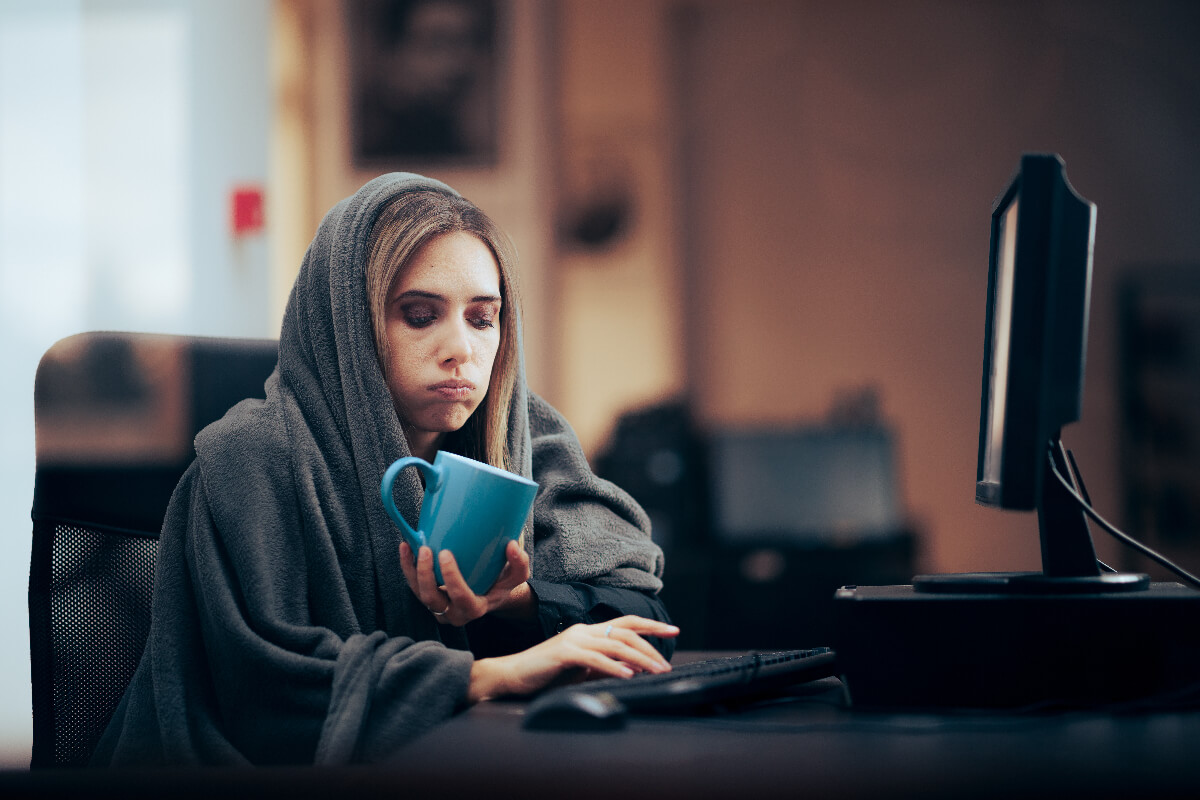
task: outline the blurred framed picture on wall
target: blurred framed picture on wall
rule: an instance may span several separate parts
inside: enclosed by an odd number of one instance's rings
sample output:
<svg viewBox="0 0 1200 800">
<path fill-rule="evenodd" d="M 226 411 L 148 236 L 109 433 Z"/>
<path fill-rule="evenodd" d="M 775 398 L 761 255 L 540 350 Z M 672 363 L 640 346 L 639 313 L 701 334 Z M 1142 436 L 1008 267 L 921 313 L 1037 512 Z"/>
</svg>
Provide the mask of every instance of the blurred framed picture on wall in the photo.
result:
<svg viewBox="0 0 1200 800">
<path fill-rule="evenodd" d="M 403 168 L 412 164 L 491 165 L 497 158 L 498 18 L 501 0 L 342 0 L 346 9 L 350 74 L 352 156 L 356 167 Z"/>
</svg>

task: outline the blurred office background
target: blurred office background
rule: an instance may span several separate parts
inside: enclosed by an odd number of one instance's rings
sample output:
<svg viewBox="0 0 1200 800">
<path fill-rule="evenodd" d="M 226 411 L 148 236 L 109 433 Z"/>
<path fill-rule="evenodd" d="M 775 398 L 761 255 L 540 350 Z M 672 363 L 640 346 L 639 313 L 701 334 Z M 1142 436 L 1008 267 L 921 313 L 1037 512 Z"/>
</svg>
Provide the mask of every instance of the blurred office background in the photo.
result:
<svg viewBox="0 0 1200 800">
<path fill-rule="evenodd" d="M 460 7 L 448 1 L 418 24 L 402 24 L 397 5 L 330 0 L 0 0 L 0 514 L 8 541 L 1 580 L 0 764 L 26 765 L 31 737 L 26 595 L 34 453 L 32 383 L 38 358 L 57 339 L 83 330 L 110 329 L 227 336 L 274 337 L 297 265 L 324 211 L 380 171 L 415 170 L 446 180 L 495 216 L 521 251 L 529 380 L 572 421 L 588 453 L 648 497 L 686 579 L 692 528 L 726 539 L 738 568 L 713 585 L 744 600 L 788 571 L 797 554 L 755 547 L 714 523 L 764 511 L 721 507 L 702 462 L 745 463 L 747 442 L 791 441 L 803 460 L 838 451 L 865 484 L 820 493 L 860 512 L 850 529 L 828 506 L 812 513 L 828 524 L 794 543 L 850 577 L 856 568 L 835 558 L 845 547 L 895 533 L 909 543 L 901 568 L 928 571 L 1038 569 L 1036 518 L 973 505 L 990 208 L 1024 151 L 1060 152 L 1074 186 L 1099 207 L 1084 419 L 1065 433 L 1097 506 L 1196 569 L 1200 456 L 1200 224 L 1200 7 L 1187 0 L 909 0 L 506 0 Z M 400 141 L 414 106 L 445 117 L 422 138 Z M 1102 558 L 1146 570 L 1099 537 Z M 425 72 L 423 88 L 408 85 L 413 57 Z"/>
</svg>

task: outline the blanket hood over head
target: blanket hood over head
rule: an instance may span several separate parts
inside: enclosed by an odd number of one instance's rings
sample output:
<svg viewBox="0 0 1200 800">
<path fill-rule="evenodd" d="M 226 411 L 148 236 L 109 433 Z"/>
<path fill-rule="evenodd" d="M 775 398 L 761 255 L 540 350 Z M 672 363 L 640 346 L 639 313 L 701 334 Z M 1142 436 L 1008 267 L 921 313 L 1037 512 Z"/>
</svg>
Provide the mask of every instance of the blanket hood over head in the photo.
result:
<svg viewBox="0 0 1200 800">
<path fill-rule="evenodd" d="M 335 496 L 343 508 L 364 514 L 329 528 L 342 563 L 373 564 L 377 618 L 367 606 L 356 608 L 359 618 L 392 633 L 415 633 L 422 638 L 440 638 L 442 626 L 433 624 L 420 631 L 410 631 L 412 612 L 423 608 L 409 592 L 394 591 L 405 584 L 396 553 L 400 536 L 379 500 L 379 481 L 389 464 L 411 454 L 378 362 L 366 290 L 366 270 L 371 230 L 383 207 L 398 195 L 413 191 L 456 192 L 444 183 L 409 173 L 391 173 L 373 180 L 328 212 L 307 252 L 286 309 L 280 337 L 279 382 L 287 396 L 281 406 L 292 442 L 294 469 L 298 476 L 320 474 L 325 466 L 335 467 L 336 485 L 314 488 L 324 513 Z M 520 363 L 510 418 L 509 452 L 512 464 L 525 476 L 531 473 L 529 417 L 523 367 Z M 415 527 L 419 515 L 422 490 L 415 470 L 404 470 L 395 483 L 394 496 L 398 510 Z M 452 644 L 466 646 L 462 636 L 451 630 Z M 505 313 L 518 314 L 518 308 L 505 309 Z M 368 604 L 365 594 L 357 602 Z"/>
<path fill-rule="evenodd" d="M 383 207 L 398 194 L 422 189 L 456 194 L 445 184 L 412 174 L 392 173 L 373 180 L 328 212 L 306 254 L 282 321 L 278 367 L 266 383 L 266 400 L 245 400 L 195 438 L 197 458 L 173 495 L 160 540 L 152 625 L 145 656 L 93 759 L 97 763 L 332 763 L 381 760 L 414 735 L 462 707 L 473 661 L 463 629 L 440 625 L 407 587 L 399 562 L 399 534 L 380 503 L 379 484 L 386 467 L 410 452 L 376 356 L 365 278 L 370 230 Z M 526 389 L 522 366 L 513 396 L 508 445 L 512 467 L 541 485 L 525 540 L 534 579 L 658 591 L 662 552 L 650 542 L 646 515 L 625 493 L 593 476 L 572 432 L 560 415 Z M 396 507 L 414 525 L 419 517 L 421 488 L 414 470 L 405 470 L 395 484 Z"/>
</svg>

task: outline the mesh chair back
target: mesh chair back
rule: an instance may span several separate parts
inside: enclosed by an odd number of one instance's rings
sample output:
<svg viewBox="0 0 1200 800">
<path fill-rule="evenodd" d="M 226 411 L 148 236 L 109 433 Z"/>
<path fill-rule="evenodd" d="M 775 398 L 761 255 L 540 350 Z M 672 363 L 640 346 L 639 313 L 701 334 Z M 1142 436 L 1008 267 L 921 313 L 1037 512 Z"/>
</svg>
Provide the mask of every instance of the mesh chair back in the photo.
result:
<svg viewBox="0 0 1200 800">
<path fill-rule="evenodd" d="M 116 707 L 140 659 L 148 633 L 157 537 L 122 531 L 40 519 L 34 522 L 34 536 L 41 552 L 34 559 L 43 561 L 31 570 L 30 596 L 31 630 L 39 628 L 45 632 L 31 656 L 35 681 L 44 697 L 35 697 L 35 738 L 34 765 L 85 765 L 93 748 Z"/>
<path fill-rule="evenodd" d="M 74 336 L 55 345 L 43 358 L 35 385 L 35 417 L 38 439 L 29 594 L 34 767 L 85 765 L 117 706 L 141 658 L 149 628 L 158 533 L 171 493 L 191 458 L 193 435 L 243 397 L 263 396 L 263 383 L 275 364 L 277 348 L 273 341 L 99 333 Z"/>
</svg>

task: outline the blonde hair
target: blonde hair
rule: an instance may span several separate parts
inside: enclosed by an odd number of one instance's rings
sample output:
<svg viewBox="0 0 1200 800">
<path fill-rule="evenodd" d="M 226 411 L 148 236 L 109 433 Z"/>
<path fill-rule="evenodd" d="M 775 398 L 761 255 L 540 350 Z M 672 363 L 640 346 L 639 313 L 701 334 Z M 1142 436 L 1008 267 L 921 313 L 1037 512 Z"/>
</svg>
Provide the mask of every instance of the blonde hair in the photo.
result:
<svg viewBox="0 0 1200 800">
<path fill-rule="evenodd" d="M 430 190 L 403 193 L 386 204 L 375 221 L 370 235 L 366 275 L 367 296 L 378 360 L 386 378 L 390 356 L 385 324 L 387 298 L 393 284 L 412 256 L 427 242 L 440 235 L 461 231 L 475 235 L 490 249 L 498 264 L 502 305 L 500 317 L 500 340 L 487 394 L 465 425 L 451 437 L 455 449 L 463 455 L 509 470 L 507 441 L 509 414 L 517 378 L 520 357 L 518 332 L 520 301 L 514 273 L 515 255 L 510 241 L 488 216 L 467 200 L 458 196 Z"/>
</svg>

